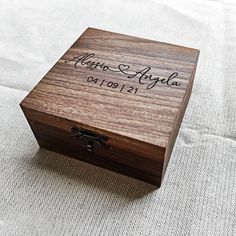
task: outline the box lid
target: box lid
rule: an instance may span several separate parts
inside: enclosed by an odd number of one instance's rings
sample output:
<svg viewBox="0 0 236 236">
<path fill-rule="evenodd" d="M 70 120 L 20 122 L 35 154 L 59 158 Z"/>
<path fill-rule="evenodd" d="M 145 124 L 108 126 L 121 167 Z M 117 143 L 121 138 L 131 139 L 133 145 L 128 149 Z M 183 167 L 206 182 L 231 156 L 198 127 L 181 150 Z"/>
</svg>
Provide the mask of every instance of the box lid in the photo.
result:
<svg viewBox="0 0 236 236">
<path fill-rule="evenodd" d="M 139 142 L 148 144 L 165 149 L 173 143 L 172 139 L 175 139 L 187 102 L 191 89 L 199 53 L 198 50 L 115 33 L 96 29 L 88 28 L 63 56 L 59 60 L 21 103 L 22 107 L 48 114 L 59 118 L 65 122 L 70 121 L 101 133 L 108 133 Z"/>
</svg>

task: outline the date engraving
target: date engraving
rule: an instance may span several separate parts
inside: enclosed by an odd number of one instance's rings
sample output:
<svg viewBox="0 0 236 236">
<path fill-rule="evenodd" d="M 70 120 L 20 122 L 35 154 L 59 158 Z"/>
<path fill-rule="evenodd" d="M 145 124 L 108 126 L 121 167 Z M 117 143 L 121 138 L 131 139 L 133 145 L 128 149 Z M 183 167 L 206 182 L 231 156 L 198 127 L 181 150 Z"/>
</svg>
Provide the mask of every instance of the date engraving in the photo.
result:
<svg viewBox="0 0 236 236">
<path fill-rule="evenodd" d="M 136 88 L 132 86 L 122 83 L 115 82 L 108 80 L 98 78 L 91 76 L 89 76 L 86 81 L 91 84 L 92 84 L 96 85 L 100 87 L 104 86 L 108 88 L 110 88 L 119 92 L 134 94 L 136 94 L 138 92 L 138 88 Z"/>
</svg>

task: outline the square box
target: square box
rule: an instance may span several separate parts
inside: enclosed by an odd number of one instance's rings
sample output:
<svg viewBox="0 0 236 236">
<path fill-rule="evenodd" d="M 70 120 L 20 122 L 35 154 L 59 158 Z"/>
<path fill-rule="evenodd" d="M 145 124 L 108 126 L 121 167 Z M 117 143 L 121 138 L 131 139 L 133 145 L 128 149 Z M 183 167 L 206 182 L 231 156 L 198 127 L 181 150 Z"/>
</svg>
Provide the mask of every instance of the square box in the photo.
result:
<svg viewBox="0 0 236 236">
<path fill-rule="evenodd" d="M 199 54 L 199 50 L 154 41 L 96 29 L 89 27 L 58 61 L 20 104 L 23 111 L 38 142 L 41 147 L 73 157 L 144 181 L 159 186 L 165 172 L 191 92 Z"/>
</svg>

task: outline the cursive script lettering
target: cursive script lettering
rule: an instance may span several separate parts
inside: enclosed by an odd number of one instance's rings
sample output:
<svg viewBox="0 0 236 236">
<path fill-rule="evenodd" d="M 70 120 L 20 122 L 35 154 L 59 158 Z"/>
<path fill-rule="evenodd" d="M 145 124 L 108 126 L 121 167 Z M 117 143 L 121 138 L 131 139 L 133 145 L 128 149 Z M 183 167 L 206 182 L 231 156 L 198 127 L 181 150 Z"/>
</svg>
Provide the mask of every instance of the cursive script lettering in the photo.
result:
<svg viewBox="0 0 236 236">
<path fill-rule="evenodd" d="M 121 73 L 127 77 L 129 79 L 137 79 L 140 85 L 146 85 L 146 89 L 151 89 L 158 85 L 158 83 L 164 84 L 168 86 L 179 86 L 182 84 L 174 79 L 178 76 L 178 72 L 175 72 L 171 74 L 166 78 L 155 76 L 154 75 L 150 73 L 151 67 L 146 67 L 140 70 L 136 71 L 131 71 L 130 65 L 126 64 L 119 64 L 116 68 L 109 66 L 103 62 L 97 61 L 99 60 L 94 60 L 95 54 L 93 53 L 84 53 L 80 55 L 72 58 L 71 60 L 67 60 L 66 62 L 70 62 L 73 61 L 74 63 L 74 67 L 77 68 L 80 66 L 82 66 L 90 70 L 100 69 L 103 71 L 109 71 L 117 73 Z"/>
</svg>

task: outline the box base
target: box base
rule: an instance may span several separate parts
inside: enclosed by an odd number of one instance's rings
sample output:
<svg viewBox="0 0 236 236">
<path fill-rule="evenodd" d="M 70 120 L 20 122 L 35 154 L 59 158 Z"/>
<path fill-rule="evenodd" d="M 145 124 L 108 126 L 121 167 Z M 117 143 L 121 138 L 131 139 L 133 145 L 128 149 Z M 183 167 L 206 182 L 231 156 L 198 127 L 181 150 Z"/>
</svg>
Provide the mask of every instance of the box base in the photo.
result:
<svg viewBox="0 0 236 236">
<path fill-rule="evenodd" d="M 102 153 L 96 153 L 88 151 L 82 146 L 79 143 L 70 133 L 55 127 L 53 127 L 37 122 L 33 121 L 29 121 L 32 130 L 40 146 L 40 147 L 63 154 L 76 159 L 87 162 L 91 164 L 123 174 L 127 176 L 135 178 L 154 185 L 160 188 L 161 182 L 161 177 L 159 173 L 161 174 L 162 164 L 144 157 L 138 156 L 131 153 L 125 153 L 121 150 L 113 150 L 108 153 L 100 152 Z M 150 171 L 153 173 L 148 173 Z"/>
</svg>

